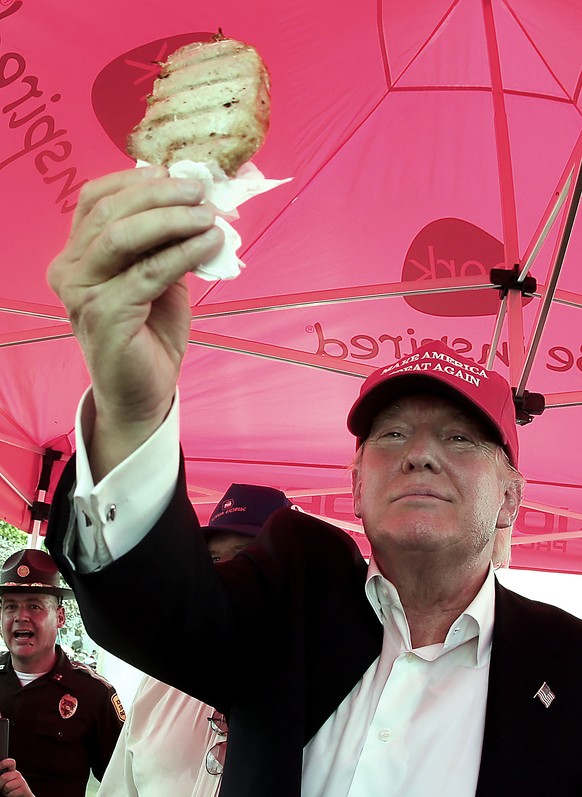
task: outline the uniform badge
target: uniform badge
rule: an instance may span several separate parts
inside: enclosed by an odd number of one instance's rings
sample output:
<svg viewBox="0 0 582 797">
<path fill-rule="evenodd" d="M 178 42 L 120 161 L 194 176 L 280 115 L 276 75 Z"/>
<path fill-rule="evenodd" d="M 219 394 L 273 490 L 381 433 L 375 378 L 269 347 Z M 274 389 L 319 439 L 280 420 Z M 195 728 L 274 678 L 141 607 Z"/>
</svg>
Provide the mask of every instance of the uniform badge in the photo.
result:
<svg viewBox="0 0 582 797">
<path fill-rule="evenodd" d="M 67 719 L 73 716 L 77 710 L 78 704 L 78 699 L 69 694 L 64 695 L 59 702 L 59 711 L 60 715 L 63 719 Z"/>
<path fill-rule="evenodd" d="M 113 706 L 120 721 L 125 723 L 126 714 L 120 699 L 117 693 L 112 695 L 111 700 Z"/>
<path fill-rule="evenodd" d="M 24 578 L 28 576 L 30 572 L 30 571 L 27 565 L 22 565 L 17 568 L 17 574 L 22 578 Z"/>
</svg>

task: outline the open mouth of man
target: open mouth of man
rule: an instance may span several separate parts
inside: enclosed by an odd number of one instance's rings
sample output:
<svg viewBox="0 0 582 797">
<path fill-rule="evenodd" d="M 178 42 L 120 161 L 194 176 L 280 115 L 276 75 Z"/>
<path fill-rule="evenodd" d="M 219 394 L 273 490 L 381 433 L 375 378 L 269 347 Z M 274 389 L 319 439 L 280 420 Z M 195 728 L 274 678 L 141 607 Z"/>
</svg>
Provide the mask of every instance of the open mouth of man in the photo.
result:
<svg viewBox="0 0 582 797">
<path fill-rule="evenodd" d="M 30 640 L 34 636 L 33 631 L 25 630 L 14 631 L 13 635 L 16 641 L 21 641 L 25 642 Z"/>
</svg>

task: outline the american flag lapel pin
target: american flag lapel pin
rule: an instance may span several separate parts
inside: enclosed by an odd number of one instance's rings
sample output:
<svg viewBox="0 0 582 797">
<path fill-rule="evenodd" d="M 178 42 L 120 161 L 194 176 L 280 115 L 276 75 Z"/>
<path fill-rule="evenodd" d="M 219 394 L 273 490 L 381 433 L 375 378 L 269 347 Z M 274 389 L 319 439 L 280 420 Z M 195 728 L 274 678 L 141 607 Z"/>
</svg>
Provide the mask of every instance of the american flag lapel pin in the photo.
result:
<svg viewBox="0 0 582 797">
<path fill-rule="evenodd" d="M 546 708 L 550 708 L 549 707 L 555 698 L 555 695 L 545 681 L 534 696 L 534 699 L 537 698 L 541 701 Z"/>
</svg>

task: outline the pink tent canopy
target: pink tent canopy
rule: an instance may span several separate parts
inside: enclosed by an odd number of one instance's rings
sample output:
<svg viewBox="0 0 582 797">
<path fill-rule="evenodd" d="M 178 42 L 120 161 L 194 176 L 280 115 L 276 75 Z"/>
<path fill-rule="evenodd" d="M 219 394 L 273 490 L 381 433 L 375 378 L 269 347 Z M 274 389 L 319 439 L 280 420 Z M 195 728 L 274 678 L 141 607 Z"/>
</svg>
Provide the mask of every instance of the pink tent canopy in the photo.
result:
<svg viewBox="0 0 582 797">
<path fill-rule="evenodd" d="M 45 283 L 46 265 L 63 245 L 83 181 L 132 164 L 122 150 L 126 135 L 140 117 L 161 59 L 184 42 L 209 38 L 217 30 L 256 45 L 269 67 L 273 85 L 271 133 L 254 161 L 266 176 L 294 180 L 243 205 L 237 226 L 244 243 L 239 253 L 248 266 L 237 280 L 214 284 L 191 278 L 192 340 L 181 377 L 183 439 L 191 498 L 204 516 L 233 480 L 280 486 L 306 509 L 345 527 L 368 550 L 351 506 L 348 464 L 354 444 L 345 427 L 346 412 L 370 370 L 411 352 L 423 339 L 440 338 L 480 363 L 490 362 L 514 385 L 521 414 L 528 415 L 537 394 L 545 395 L 546 411 L 521 428 L 522 469 L 528 480 L 525 502 L 514 531 L 513 566 L 582 573 L 582 378 L 581 293 L 582 230 L 575 220 L 582 152 L 581 75 L 582 8 L 577 0 L 344 0 L 340 3 L 213 0 L 207 3 L 102 0 L 98 7 L 69 0 L 0 0 L 0 181 L 2 185 L 4 265 L 0 277 L 0 516 L 19 527 L 40 533 L 55 480 L 73 448 L 72 431 L 75 406 L 89 380 L 63 311 Z"/>
</svg>

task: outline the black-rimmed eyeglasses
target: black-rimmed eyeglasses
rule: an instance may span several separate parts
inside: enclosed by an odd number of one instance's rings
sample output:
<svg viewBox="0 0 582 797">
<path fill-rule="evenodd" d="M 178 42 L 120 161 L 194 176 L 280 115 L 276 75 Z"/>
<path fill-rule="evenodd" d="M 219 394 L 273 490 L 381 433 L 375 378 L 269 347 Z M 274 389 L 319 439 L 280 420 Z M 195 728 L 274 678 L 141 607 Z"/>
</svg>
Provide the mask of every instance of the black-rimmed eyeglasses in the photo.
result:
<svg viewBox="0 0 582 797">
<path fill-rule="evenodd" d="M 213 745 L 207 753 L 206 760 L 206 769 L 209 774 L 214 775 L 221 775 L 223 771 L 224 767 L 227 745 L 227 738 Z M 210 718 L 208 717 L 212 730 L 218 734 L 226 737 L 228 730 L 228 725 L 224 715 L 215 710 Z"/>
</svg>

